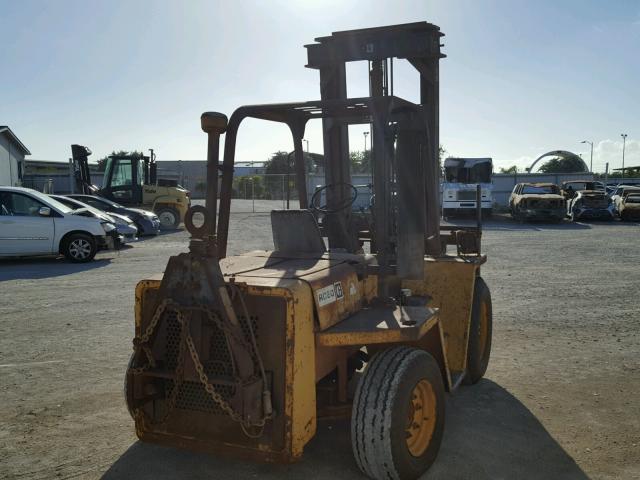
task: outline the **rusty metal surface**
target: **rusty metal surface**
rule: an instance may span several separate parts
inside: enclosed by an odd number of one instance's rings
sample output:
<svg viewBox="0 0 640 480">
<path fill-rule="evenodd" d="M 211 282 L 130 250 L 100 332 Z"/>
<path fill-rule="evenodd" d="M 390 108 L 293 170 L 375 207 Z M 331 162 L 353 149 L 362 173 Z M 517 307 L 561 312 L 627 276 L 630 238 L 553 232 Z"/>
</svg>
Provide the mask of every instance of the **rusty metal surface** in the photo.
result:
<svg viewBox="0 0 640 480">
<path fill-rule="evenodd" d="M 171 446 L 218 453 L 228 452 L 238 456 L 266 461 L 290 462 L 300 456 L 305 445 L 315 432 L 315 377 L 304 373 L 314 365 L 313 306 L 307 285 L 300 281 L 285 279 L 279 287 L 244 286 L 248 295 L 247 304 L 259 338 L 259 348 L 270 376 L 273 393 L 273 405 L 277 415 L 265 425 L 263 435 L 256 439 L 247 438 L 236 423 L 212 405 L 197 381 L 188 380 L 177 398 L 177 406 L 162 424 L 152 424 L 142 418 L 136 418 L 136 430 L 140 439 Z M 145 328 L 157 299 L 160 285 L 159 281 L 141 281 L 136 290 L 136 329 L 138 333 Z M 149 413 L 153 415 L 164 412 L 164 398 L 158 397 Z M 172 381 L 171 375 L 149 375 L 144 378 L 162 382 Z M 141 392 L 145 387 L 141 385 L 134 385 L 127 390 Z M 163 335 L 170 341 L 165 328 Z"/>
<path fill-rule="evenodd" d="M 364 308 L 345 320 L 322 332 L 317 333 L 316 337 L 318 345 L 327 346 L 345 346 L 416 341 L 438 321 L 438 309 L 423 307 L 395 306 L 397 307 L 376 307 Z"/>
<path fill-rule="evenodd" d="M 464 372 L 466 365 L 469 329 L 473 295 L 474 284 L 478 267 L 483 261 L 483 257 L 472 257 L 465 259 L 454 257 L 443 257 L 441 258 L 428 258 L 425 262 L 425 281 L 418 281 L 406 280 L 402 282 L 403 288 L 410 288 L 414 294 L 425 295 L 431 298 L 430 306 L 439 309 L 440 322 L 443 328 L 448 365 L 453 373 Z"/>
<path fill-rule="evenodd" d="M 509 199 L 509 206 L 514 217 L 523 218 L 551 218 L 562 219 L 566 214 L 566 201 L 558 186 L 552 183 L 521 183 L 516 185 Z M 553 193 L 544 194 L 532 193 L 520 193 L 525 186 L 542 187 L 546 187 L 551 189 Z"/>
</svg>

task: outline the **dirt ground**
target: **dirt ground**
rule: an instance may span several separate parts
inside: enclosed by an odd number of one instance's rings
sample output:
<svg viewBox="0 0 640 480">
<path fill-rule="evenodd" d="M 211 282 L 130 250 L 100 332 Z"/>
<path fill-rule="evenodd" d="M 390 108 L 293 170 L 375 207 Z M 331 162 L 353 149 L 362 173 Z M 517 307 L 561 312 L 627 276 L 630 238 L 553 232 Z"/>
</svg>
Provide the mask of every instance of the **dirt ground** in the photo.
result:
<svg viewBox="0 0 640 480">
<path fill-rule="evenodd" d="M 463 387 L 448 398 L 445 436 L 439 457 L 425 479 L 640 479 L 640 225 L 616 222 L 605 224 L 519 225 L 502 218 L 486 223 L 483 246 L 490 259 L 481 271 L 492 291 L 494 310 L 493 356 L 485 379 L 473 387 Z M 133 294 L 136 281 L 163 270 L 169 256 L 185 250 L 188 236 L 183 231 L 146 239 L 118 252 L 103 252 L 89 265 L 72 265 L 61 259 L 0 260 L 0 477 L 17 479 L 86 478 L 127 479 L 304 478 L 362 478 L 352 458 L 348 422 L 323 422 L 300 463 L 288 466 L 254 464 L 138 443 L 123 400 L 122 385 L 133 333 Z M 232 221 L 230 253 L 271 247 L 269 217 L 264 213 L 234 213 Z M 237 211 L 252 211 L 245 205 Z"/>
</svg>

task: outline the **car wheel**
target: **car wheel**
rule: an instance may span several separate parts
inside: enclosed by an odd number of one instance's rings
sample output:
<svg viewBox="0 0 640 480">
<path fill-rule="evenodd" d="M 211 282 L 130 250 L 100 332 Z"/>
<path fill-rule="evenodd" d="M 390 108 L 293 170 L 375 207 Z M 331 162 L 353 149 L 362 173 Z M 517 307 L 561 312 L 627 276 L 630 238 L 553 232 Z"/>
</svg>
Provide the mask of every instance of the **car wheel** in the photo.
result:
<svg viewBox="0 0 640 480">
<path fill-rule="evenodd" d="M 75 263 L 83 263 L 91 261 L 95 257 L 97 250 L 96 240 L 90 235 L 79 233 L 75 233 L 65 238 L 61 251 L 68 260 Z"/>
<path fill-rule="evenodd" d="M 160 221 L 160 227 L 162 230 L 177 229 L 180 223 L 180 216 L 179 212 L 175 209 L 170 207 L 163 207 L 156 210 L 156 214 L 157 214 Z"/>
</svg>

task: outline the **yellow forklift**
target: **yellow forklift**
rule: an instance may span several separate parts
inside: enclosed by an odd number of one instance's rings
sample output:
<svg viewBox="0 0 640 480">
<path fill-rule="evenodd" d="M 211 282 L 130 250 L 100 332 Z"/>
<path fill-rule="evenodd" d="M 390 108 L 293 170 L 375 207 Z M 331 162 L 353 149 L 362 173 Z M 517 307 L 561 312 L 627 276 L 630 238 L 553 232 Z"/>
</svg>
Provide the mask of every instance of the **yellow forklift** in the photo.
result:
<svg viewBox="0 0 640 480">
<path fill-rule="evenodd" d="M 71 144 L 73 165 L 77 193 L 82 193 L 88 195 L 98 195 L 128 207 L 141 207 L 155 212 L 160 222 L 160 228 L 164 230 L 177 229 L 183 220 L 190 205 L 189 191 L 179 185 L 176 180 L 158 178 L 154 151 L 150 148 L 150 155 L 121 154 L 109 156 L 106 161 L 102 189 L 92 184 L 88 163 L 88 158 L 92 153 L 90 149 L 81 145 Z"/>
<path fill-rule="evenodd" d="M 445 392 L 480 381 L 486 370 L 491 348 L 492 312 L 490 292 L 479 271 L 486 258 L 480 251 L 481 227 L 464 228 L 439 226 L 438 73 L 441 34 L 437 25 L 418 23 L 332 33 L 307 46 L 309 67 L 320 71 L 321 97 L 319 101 L 239 107 L 228 120 L 224 113 L 203 113 L 200 126 L 208 135 L 207 206 L 191 206 L 184 222 L 191 235 L 189 251 L 170 258 L 163 275 L 140 281 L 136 288 L 134 350 L 125 377 L 125 398 L 139 438 L 147 442 L 262 461 L 295 462 L 315 434 L 319 418 L 351 418 L 351 440 L 356 463 L 365 474 L 374 479 L 414 479 L 424 473 L 436 459 L 445 427 Z M 284 123 L 292 132 L 300 209 L 271 211 L 274 249 L 227 256 L 234 159 L 239 126 L 246 117 Z M 367 229 L 352 218 L 353 189 L 349 173 L 348 124 L 372 126 L 373 199 Z M 308 201 L 302 144 L 306 123 L 317 118 L 322 121 L 325 158 L 325 187 Z M 392 57 L 408 59 L 420 74 L 421 104 L 415 104 L 392 95 Z M 346 98 L 345 61 L 368 61 L 370 97 Z M 219 139 L 226 134 L 223 163 L 219 163 Z"/>
</svg>

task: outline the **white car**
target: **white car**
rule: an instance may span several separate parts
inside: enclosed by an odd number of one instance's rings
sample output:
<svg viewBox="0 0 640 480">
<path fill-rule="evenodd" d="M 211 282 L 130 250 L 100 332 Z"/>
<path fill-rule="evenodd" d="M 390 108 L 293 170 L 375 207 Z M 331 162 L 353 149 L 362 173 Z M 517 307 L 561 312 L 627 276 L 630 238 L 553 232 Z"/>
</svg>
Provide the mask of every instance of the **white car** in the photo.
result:
<svg viewBox="0 0 640 480">
<path fill-rule="evenodd" d="M 73 210 L 48 196 L 32 189 L 17 187 L 0 187 L 0 256 L 64 255 L 71 262 L 87 262 L 93 259 L 98 250 L 104 248 L 113 248 L 117 232 L 114 224 L 99 219 L 73 214 Z"/>
</svg>

